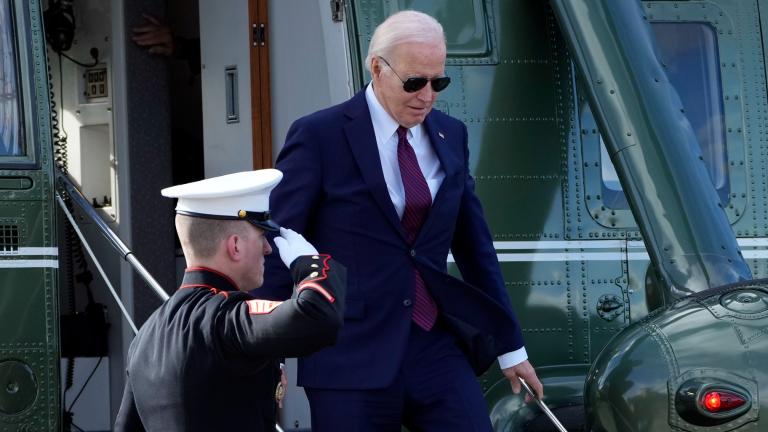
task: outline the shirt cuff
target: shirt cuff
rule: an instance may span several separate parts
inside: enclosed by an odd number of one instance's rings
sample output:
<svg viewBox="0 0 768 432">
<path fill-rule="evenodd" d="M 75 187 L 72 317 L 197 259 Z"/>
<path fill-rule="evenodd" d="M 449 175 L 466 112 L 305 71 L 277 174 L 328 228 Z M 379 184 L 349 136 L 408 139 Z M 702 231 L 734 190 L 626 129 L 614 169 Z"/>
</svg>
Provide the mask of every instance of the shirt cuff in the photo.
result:
<svg viewBox="0 0 768 432">
<path fill-rule="evenodd" d="M 498 356 L 499 365 L 502 370 L 512 367 L 528 359 L 527 353 L 524 347 L 521 347 L 520 349 Z"/>
</svg>

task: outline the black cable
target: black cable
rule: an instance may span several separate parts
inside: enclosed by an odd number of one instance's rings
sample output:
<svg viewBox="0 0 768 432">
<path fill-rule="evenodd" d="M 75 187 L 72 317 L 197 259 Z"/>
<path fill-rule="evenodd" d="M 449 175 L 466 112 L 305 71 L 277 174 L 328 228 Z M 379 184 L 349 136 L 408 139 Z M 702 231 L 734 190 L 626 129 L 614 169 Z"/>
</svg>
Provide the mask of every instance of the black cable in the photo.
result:
<svg viewBox="0 0 768 432">
<path fill-rule="evenodd" d="M 68 392 L 71 388 L 73 384 L 74 373 L 75 363 L 75 357 L 68 357 L 66 363 L 66 369 L 65 382 L 64 393 L 63 395 L 65 399 Z"/>
<path fill-rule="evenodd" d="M 62 116 L 60 122 L 61 124 L 60 129 L 60 133 L 63 134 L 63 143 L 66 147 L 67 143 L 68 135 L 66 132 L 64 122 L 64 101 L 63 78 L 62 53 L 59 52 L 58 60 L 59 70 L 60 98 L 61 96 L 61 110 Z"/>
<path fill-rule="evenodd" d="M 58 52 L 61 56 L 82 67 L 90 68 L 96 66 L 99 62 L 98 53 L 98 49 L 94 47 L 90 49 L 90 54 L 93 59 L 93 64 L 86 64 L 75 59 L 62 52 Z"/>
<path fill-rule="evenodd" d="M 51 61 L 47 62 L 48 67 L 49 89 L 49 95 L 51 111 L 51 119 L 52 139 L 54 159 L 55 164 L 62 172 L 67 173 L 68 169 L 67 159 L 67 139 L 66 132 L 62 133 L 62 128 L 60 124 L 59 117 L 54 90 L 54 83 L 53 74 L 51 68 Z M 59 68 L 61 76 L 61 61 L 59 61 Z"/>
<path fill-rule="evenodd" d="M 57 167 L 66 173 L 68 164 L 67 155 L 67 139 L 66 132 L 63 132 L 63 116 L 60 124 L 55 95 L 53 74 L 51 69 L 50 62 L 47 62 L 48 66 L 49 92 L 51 112 L 51 118 L 52 140 L 54 152 L 54 161 Z M 62 268 L 70 269 L 65 274 L 64 284 L 68 292 L 68 303 L 67 308 L 70 314 L 74 314 L 76 307 L 76 303 L 74 287 L 74 273 L 71 269 L 72 245 L 75 242 L 73 229 L 68 225 L 64 225 L 65 237 L 65 244 L 68 252 L 61 257 L 62 263 Z M 65 398 L 73 383 L 73 378 L 75 363 L 75 359 L 71 357 L 67 359 L 63 398 Z M 60 82 L 63 74 L 61 57 L 60 55 L 58 64 L 59 68 Z M 60 94 L 63 99 L 63 93 Z"/>
<path fill-rule="evenodd" d="M 99 357 L 99 359 L 95 366 L 82 386 L 80 390 L 73 401 L 72 402 L 67 410 L 71 412 L 72 409 L 75 404 L 78 400 L 84 390 L 87 386 L 90 380 L 93 376 L 98 368 L 104 357 Z"/>
<path fill-rule="evenodd" d="M 81 432 L 85 432 L 85 431 L 73 422 L 70 422 L 70 425 L 74 427 L 79 431 Z"/>
</svg>

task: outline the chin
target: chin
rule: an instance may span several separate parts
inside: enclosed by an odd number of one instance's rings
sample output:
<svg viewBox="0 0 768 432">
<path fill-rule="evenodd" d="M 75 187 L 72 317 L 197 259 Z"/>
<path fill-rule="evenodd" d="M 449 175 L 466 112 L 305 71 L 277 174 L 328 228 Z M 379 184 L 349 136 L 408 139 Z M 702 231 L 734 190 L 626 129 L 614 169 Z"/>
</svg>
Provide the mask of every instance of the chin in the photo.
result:
<svg viewBox="0 0 768 432">
<path fill-rule="evenodd" d="M 418 124 L 423 123 L 425 119 L 429 112 L 429 110 L 421 112 L 418 114 L 414 115 L 414 124 Z"/>
<path fill-rule="evenodd" d="M 424 120 L 425 116 L 416 116 L 418 117 L 413 117 L 406 119 L 403 120 L 400 124 L 405 127 L 407 128 L 411 128 L 417 125 L 422 123 Z"/>
</svg>

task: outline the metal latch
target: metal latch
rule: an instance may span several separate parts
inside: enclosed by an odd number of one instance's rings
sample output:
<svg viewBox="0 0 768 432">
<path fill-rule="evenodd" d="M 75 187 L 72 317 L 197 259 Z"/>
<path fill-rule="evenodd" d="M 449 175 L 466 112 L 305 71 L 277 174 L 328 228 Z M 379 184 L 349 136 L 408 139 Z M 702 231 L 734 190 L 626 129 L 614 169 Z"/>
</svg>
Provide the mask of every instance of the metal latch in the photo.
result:
<svg viewBox="0 0 768 432">
<path fill-rule="evenodd" d="M 331 0 L 330 2 L 332 21 L 335 22 L 342 22 L 343 18 L 344 0 Z"/>
<path fill-rule="evenodd" d="M 615 295 L 604 294 L 598 299 L 597 310 L 599 316 L 606 321 L 611 321 L 623 313 L 624 309 L 624 302 L 619 296 Z"/>
</svg>

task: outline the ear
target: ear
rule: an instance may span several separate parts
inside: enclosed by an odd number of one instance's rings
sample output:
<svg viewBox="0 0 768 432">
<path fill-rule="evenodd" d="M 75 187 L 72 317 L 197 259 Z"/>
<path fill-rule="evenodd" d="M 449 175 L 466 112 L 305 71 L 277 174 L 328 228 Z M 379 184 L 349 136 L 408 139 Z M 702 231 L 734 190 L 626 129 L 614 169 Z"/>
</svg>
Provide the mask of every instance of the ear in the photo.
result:
<svg viewBox="0 0 768 432">
<path fill-rule="evenodd" d="M 378 56 L 373 56 L 371 60 L 371 71 L 372 77 L 377 77 L 380 75 L 382 68 L 381 62 Z"/>
<path fill-rule="evenodd" d="M 238 262 L 242 259 L 243 251 L 243 243 L 242 238 L 236 234 L 230 234 L 225 241 L 225 245 L 228 257 L 230 258 L 230 260 Z"/>
</svg>

